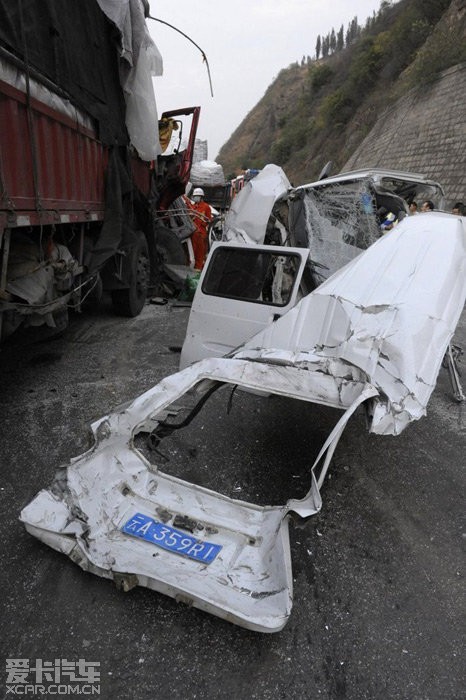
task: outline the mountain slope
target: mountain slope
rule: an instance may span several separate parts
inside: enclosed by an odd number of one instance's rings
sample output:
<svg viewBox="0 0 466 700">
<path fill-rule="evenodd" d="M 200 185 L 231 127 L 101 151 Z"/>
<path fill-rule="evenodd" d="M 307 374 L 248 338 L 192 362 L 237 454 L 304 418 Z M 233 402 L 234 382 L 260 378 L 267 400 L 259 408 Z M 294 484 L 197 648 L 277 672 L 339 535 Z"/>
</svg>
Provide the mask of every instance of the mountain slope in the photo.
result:
<svg viewBox="0 0 466 700">
<path fill-rule="evenodd" d="M 413 89 L 422 90 L 444 69 L 466 60 L 466 0 L 402 0 L 396 3 L 382 2 L 379 12 L 369 19 L 349 45 L 324 59 L 293 64 L 281 72 L 260 101 L 246 117 L 220 151 L 218 158 L 228 176 L 246 168 L 260 168 L 270 162 L 281 165 L 294 185 L 316 179 L 325 163 L 332 159 L 334 172 L 338 171 L 362 142 L 386 107 Z"/>
</svg>

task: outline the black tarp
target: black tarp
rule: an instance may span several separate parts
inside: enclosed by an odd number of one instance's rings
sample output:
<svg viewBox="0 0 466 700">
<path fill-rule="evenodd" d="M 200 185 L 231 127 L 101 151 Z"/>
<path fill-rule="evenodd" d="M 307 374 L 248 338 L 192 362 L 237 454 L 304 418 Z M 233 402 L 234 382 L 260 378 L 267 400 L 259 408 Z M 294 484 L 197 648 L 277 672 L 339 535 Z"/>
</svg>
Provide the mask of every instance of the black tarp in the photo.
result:
<svg viewBox="0 0 466 700">
<path fill-rule="evenodd" d="M 95 0 L 0 0 L 0 44 L 23 61 L 28 61 L 31 66 L 68 93 L 72 102 L 95 118 L 100 140 L 105 144 L 126 145 L 128 140 L 125 122 L 125 105 L 123 93 L 120 85 L 117 46 L 118 34 L 116 29 L 103 13 Z"/>
</svg>

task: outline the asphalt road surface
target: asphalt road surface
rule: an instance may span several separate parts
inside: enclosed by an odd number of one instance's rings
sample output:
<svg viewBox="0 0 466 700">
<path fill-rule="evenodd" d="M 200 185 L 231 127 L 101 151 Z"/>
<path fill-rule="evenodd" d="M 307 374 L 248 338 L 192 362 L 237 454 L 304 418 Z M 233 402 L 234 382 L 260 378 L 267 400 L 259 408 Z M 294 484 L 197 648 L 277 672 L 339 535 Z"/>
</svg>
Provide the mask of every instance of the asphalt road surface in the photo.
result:
<svg viewBox="0 0 466 700">
<path fill-rule="evenodd" d="M 104 304 L 96 313 L 76 317 L 63 337 L 34 344 L 8 345 L 0 352 L 1 418 L 2 443 L 0 492 L 1 514 L 1 643 L 3 659 L 25 659 L 36 669 L 37 659 L 100 662 L 100 697 L 118 700 L 224 699 L 457 700 L 465 697 L 464 656 L 465 603 L 462 573 L 466 527 L 464 521 L 465 406 L 454 402 L 446 371 L 442 370 L 426 416 L 396 438 L 368 435 L 362 411 L 353 416 L 339 444 L 323 491 L 323 510 L 302 529 L 290 527 L 295 602 L 289 622 L 280 633 L 269 635 L 251 632 L 141 587 L 124 594 L 111 582 L 85 572 L 67 558 L 27 534 L 17 516 L 37 492 L 51 483 L 56 469 L 89 447 L 89 423 L 176 371 L 188 313 L 186 307 L 146 305 L 140 318 L 117 319 Z M 222 397 L 208 402 L 188 431 L 166 448 L 170 459 L 166 471 L 246 500 L 279 504 L 308 491 L 310 464 L 336 419 L 337 411 L 290 400 L 242 395 L 234 398 L 230 414 Z M 464 313 L 455 341 L 466 348 L 466 327 Z M 8 689 L 6 670 L 0 685 L 0 697 L 15 697 Z"/>
</svg>

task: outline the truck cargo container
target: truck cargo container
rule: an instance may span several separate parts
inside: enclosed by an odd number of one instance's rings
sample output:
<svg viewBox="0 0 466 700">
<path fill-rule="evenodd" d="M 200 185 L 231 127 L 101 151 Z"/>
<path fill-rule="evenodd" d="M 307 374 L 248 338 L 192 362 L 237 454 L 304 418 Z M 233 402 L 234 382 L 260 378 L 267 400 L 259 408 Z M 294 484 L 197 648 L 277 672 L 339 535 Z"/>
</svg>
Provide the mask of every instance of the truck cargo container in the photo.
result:
<svg viewBox="0 0 466 700">
<path fill-rule="evenodd" d="M 109 0 L 63 0 L 59 6 L 51 0 L 30 3 L 5 0 L 0 7 L 0 338 L 4 338 L 20 327 L 43 326 L 55 332 L 66 326 L 69 308 L 80 310 L 84 302 L 109 289 L 116 312 L 130 316 L 138 315 L 145 302 L 148 288 L 157 284 L 158 269 L 169 253 L 163 254 L 166 241 L 176 247 L 177 241 L 170 241 L 162 214 L 183 191 L 188 178 L 200 108 L 187 108 L 166 113 L 160 118 L 176 120 L 177 115 L 191 115 L 191 132 L 186 149 L 162 155 L 158 135 L 158 118 L 151 77 L 161 71 L 161 58 L 146 28 L 143 3 L 138 0 L 122 0 L 119 10 L 125 15 L 124 26 L 118 26 Z"/>
</svg>

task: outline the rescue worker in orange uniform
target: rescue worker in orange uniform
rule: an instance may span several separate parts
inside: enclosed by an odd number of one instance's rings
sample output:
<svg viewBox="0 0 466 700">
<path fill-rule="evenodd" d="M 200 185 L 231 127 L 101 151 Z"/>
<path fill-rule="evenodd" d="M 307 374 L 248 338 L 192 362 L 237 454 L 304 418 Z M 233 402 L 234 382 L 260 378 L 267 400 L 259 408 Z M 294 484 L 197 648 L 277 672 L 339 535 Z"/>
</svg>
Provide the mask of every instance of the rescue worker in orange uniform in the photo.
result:
<svg viewBox="0 0 466 700">
<path fill-rule="evenodd" d="M 192 202 L 190 207 L 193 211 L 193 222 L 197 228 L 191 236 L 195 262 L 195 269 L 202 270 L 208 253 L 208 225 L 213 217 L 211 208 L 208 203 L 204 201 L 204 192 L 201 187 L 196 187 L 192 194 Z"/>
</svg>

